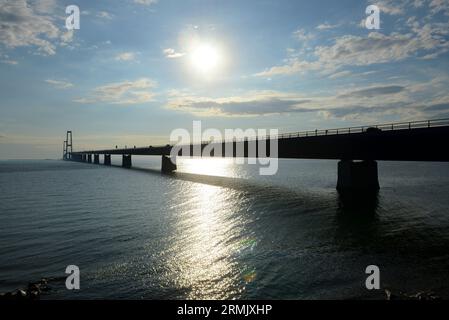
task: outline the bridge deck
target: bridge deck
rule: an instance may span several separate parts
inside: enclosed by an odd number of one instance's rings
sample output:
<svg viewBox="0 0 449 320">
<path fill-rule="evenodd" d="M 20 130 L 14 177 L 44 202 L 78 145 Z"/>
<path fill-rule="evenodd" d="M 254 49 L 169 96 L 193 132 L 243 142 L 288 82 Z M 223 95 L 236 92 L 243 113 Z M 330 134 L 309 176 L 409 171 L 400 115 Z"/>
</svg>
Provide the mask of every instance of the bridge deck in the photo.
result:
<svg viewBox="0 0 449 320">
<path fill-rule="evenodd" d="M 389 124 L 366 127 L 344 128 L 338 129 L 308 131 L 278 135 L 270 138 L 278 138 L 278 158 L 330 159 L 373 160 L 427 161 L 449 161 L 449 119 L 436 120 Z M 168 145 L 164 146 L 152 146 L 135 148 L 96 150 L 73 152 L 74 155 L 91 154 L 122 155 L 169 155 L 173 146 Z M 227 141 L 212 143 L 201 142 L 201 150 L 208 145 L 222 148 L 224 156 L 226 147 L 243 148 L 244 154 L 240 155 L 247 158 L 249 145 L 255 138 L 247 140 Z M 195 145 L 190 145 L 187 152 L 178 155 L 187 156 L 199 156 L 195 151 Z M 258 137 L 259 141 L 270 141 L 265 137 Z M 235 156 L 235 154 L 225 156 Z"/>
</svg>

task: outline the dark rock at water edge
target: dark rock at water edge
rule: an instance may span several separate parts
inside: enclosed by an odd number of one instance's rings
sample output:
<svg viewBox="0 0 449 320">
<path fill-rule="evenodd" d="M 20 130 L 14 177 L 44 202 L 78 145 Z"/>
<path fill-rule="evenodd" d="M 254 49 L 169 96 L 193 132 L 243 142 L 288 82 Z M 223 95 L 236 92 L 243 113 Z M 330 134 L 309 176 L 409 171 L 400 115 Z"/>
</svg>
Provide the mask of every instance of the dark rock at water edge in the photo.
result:
<svg viewBox="0 0 449 320">
<path fill-rule="evenodd" d="M 50 288 L 48 285 L 48 281 L 46 278 L 42 278 L 40 281 L 33 283 L 29 283 L 26 289 L 21 288 L 11 292 L 0 293 L 0 300 L 36 300 L 40 299 L 41 293 L 50 290 Z"/>
<path fill-rule="evenodd" d="M 386 288 L 385 292 L 387 301 L 388 300 L 413 300 L 426 301 L 441 300 L 441 297 L 437 296 L 434 292 L 430 291 L 424 291 L 413 294 L 404 293 L 402 292 L 394 293 Z"/>
</svg>

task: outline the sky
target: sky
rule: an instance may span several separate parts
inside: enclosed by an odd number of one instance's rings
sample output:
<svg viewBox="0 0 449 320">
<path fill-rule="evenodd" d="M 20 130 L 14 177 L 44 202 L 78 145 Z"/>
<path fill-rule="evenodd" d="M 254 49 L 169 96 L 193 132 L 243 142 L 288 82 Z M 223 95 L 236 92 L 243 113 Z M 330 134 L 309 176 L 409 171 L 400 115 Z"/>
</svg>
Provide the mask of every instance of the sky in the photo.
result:
<svg viewBox="0 0 449 320">
<path fill-rule="evenodd" d="M 0 159 L 55 158 L 62 156 L 62 144 L 67 130 L 72 130 L 75 150 L 137 145 L 142 146 L 168 143 L 171 131 L 180 128 L 192 130 L 192 120 L 201 120 L 203 129 L 265 128 L 288 132 L 414 120 L 449 118 L 449 0 L 383 0 L 379 1 L 345 0 L 335 1 L 225 0 L 86 0 L 0 0 Z M 380 7 L 380 29 L 366 29 L 366 6 L 372 4 Z M 80 11 L 80 30 L 66 29 L 67 5 L 77 5 Z"/>
</svg>

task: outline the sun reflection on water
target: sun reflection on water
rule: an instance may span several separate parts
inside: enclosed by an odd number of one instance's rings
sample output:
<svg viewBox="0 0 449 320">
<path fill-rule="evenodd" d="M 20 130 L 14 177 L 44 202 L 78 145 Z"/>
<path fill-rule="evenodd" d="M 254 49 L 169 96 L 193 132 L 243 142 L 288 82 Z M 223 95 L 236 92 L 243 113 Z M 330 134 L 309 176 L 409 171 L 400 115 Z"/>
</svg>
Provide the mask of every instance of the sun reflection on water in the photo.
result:
<svg viewBox="0 0 449 320">
<path fill-rule="evenodd" d="M 178 171 L 189 172 L 187 173 L 206 175 L 219 176 L 234 177 L 238 177 L 240 176 L 234 163 L 234 158 L 186 158 L 180 157 L 178 161 Z"/>
<path fill-rule="evenodd" d="M 186 299 L 221 299 L 237 297 L 245 289 L 245 285 L 255 279 L 256 275 L 255 270 L 248 271 L 248 267 L 240 265 L 238 257 L 244 251 L 252 248 L 257 244 L 254 239 L 241 238 L 245 232 L 246 218 L 240 214 L 242 204 L 238 200 L 238 191 L 204 184 L 195 183 L 186 185 L 182 195 L 183 206 L 179 207 L 177 229 L 177 236 L 174 241 L 169 264 L 175 267 L 178 272 L 176 276 L 176 286 L 186 292 Z M 188 167 L 197 172 L 206 173 L 214 167 L 204 164 L 209 161 L 200 161 L 202 165 L 187 163 Z M 221 173 L 230 168 L 224 165 L 219 167 Z"/>
</svg>

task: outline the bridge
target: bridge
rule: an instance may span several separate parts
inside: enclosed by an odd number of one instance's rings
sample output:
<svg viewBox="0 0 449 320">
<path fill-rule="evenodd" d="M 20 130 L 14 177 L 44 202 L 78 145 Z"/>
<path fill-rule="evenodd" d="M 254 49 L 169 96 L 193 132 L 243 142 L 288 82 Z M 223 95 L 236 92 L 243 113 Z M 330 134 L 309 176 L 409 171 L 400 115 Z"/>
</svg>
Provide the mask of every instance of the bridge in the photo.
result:
<svg viewBox="0 0 449 320">
<path fill-rule="evenodd" d="M 337 187 L 338 191 L 353 190 L 379 190 L 377 161 L 416 161 L 449 162 L 448 144 L 449 140 L 449 119 L 430 120 L 333 129 L 307 131 L 282 134 L 274 136 L 261 136 L 219 141 L 204 141 L 182 146 L 167 145 L 97 150 L 73 151 L 72 132 L 68 130 L 64 146 L 63 159 L 89 163 L 100 164 L 100 155 L 103 155 L 103 165 L 111 165 L 111 155 L 122 155 L 122 166 L 128 168 L 132 167 L 132 155 L 155 155 L 162 156 L 161 172 L 170 173 L 177 169 L 175 157 L 170 157 L 171 153 L 177 156 L 218 157 L 241 157 L 245 158 L 258 157 L 270 157 L 296 159 L 331 159 L 338 160 L 338 176 Z M 270 156 L 270 147 L 272 143 L 277 143 L 277 153 Z M 207 148 L 211 151 L 205 155 L 203 151 Z M 265 145 L 263 152 L 261 152 L 261 145 Z"/>
</svg>

